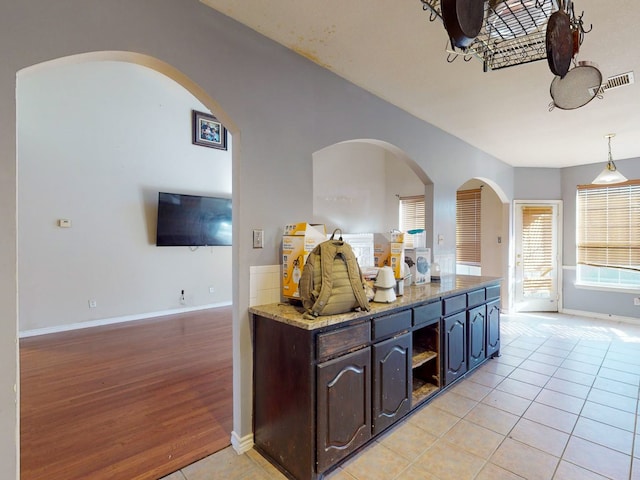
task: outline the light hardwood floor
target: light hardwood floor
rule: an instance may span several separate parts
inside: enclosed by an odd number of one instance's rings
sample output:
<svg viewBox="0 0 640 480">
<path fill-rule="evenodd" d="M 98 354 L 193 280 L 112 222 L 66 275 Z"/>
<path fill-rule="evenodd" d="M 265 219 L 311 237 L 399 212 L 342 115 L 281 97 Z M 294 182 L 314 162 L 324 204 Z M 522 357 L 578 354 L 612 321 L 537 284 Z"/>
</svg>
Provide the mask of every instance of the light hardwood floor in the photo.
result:
<svg viewBox="0 0 640 480">
<path fill-rule="evenodd" d="M 73 480 L 77 479 L 110 480 L 157 479 L 211 454 L 229 445 L 232 422 L 232 334 L 231 306 L 172 316 L 20 339 L 21 403 L 21 479 L 26 480 Z"/>
</svg>

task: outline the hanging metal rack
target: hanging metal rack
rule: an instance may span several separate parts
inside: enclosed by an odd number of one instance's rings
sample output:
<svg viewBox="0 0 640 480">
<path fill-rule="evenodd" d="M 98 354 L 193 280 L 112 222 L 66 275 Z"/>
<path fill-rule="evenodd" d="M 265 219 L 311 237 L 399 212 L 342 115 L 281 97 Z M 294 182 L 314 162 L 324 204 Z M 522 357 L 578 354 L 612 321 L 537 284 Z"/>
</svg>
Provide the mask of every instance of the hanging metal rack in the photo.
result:
<svg viewBox="0 0 640 480">
<path fill-rule="evenodd" d="M 485 3 L 485 14 L 482 29 L 472 44 L 462 50 L 449 44 L 447 61 L 451 62 L 461 55 L 467 61 L 476 58 L 482 61 L 484 71 L 494 70 L 536 61 L 547 58 L 546 41 L 546 25 L 551 14 L 559 8 L 557 0 L 490 0 Z M 421 0 L 424 11 L 429 12 L 429 21 L 442 20 L 441 5 L 440 0 Z M 582 15 L 576 16 L 571 3 L 570 12 L 573 27 L 579 32 L 579 43 L 582 43 L 584 33 L 588 33 L 583 27 Z"/>
</svg>

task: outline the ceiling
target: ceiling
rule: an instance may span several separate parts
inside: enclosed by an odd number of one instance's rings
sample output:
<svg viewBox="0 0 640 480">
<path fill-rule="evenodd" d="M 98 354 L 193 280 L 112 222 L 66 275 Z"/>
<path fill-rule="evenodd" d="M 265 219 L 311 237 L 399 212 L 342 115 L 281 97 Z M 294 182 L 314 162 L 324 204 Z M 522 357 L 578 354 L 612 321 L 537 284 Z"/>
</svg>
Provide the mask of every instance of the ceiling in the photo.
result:
<svg viewBox="0 0 640 480">
<path fill-rule="evenodd" d="M 451 63 L 447 61 L 449 40 L 441 20 L 431 21 L 420 0 L 250 0 L 200 0 L 205 4 L 242 23 L 368 91 L 513 166 L 520 167 L 563 167 L 607 161 L 607 143 L 604 134 L 616 133 L 612 146 L 613 160 L 640 157 L 640 78 L 634 84 L 606 91 L 602 99 L 596 98 L 583 107 L 572 110 L 550 109 L 550 84 L 554 78 L 545 59 L 483 73 L 483 63 L 475 57 L 466 63 L 461 56 Z M 576 14 L 584 13 L 585 29 L 593 24 L 593 30 L 585 35 L 576 60 L 594 62 L 602 73 L 605 82 L 608 77 L 631 71 L 640 76 L 640 56 L 634 31 L 640 20 L 640 3 L 635 0 L 574 0 Z"/>
</svg>

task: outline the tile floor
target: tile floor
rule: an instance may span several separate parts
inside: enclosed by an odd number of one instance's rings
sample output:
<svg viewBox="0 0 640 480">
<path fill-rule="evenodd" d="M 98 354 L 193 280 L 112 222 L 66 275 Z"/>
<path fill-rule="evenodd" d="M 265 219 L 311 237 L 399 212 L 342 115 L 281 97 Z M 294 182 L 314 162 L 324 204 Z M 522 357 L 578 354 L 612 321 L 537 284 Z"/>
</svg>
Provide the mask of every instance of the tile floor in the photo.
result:
<svg viewBox="0 0 640 480">
<path fill-rule="evenodd" d="M 502 316 L 502 355 L 486 363 L 411 415 L 337 470 L 326 476 L 327 480 L 508 480 L 515 479 L 594 480 L 599 479 L 640 480 L 640 427 L 638 423 L 640 376 L 640 326 L 558 314 L 518 314 Z M 238 456 L 230 447 L 166 477 L 162 480 L 282 480 L 286 478 L 254 451 Z"/>
</svg>

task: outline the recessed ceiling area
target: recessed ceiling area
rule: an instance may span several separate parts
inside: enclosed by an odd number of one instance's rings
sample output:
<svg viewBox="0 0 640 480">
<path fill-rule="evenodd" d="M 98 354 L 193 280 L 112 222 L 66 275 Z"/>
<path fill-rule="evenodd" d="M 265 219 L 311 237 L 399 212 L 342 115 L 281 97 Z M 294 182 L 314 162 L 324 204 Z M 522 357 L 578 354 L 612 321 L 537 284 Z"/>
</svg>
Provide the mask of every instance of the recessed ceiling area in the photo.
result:
<svg viewBox="0 0 640 480">
<path fill-rule="evenodd" d="M 638 83 L 604 91 L 602 96 L 575 110 L 551 109 L 550 85 L 554 78 L 545 59 L 485 72 L 481 61 L 474 57 L 465 62 L 461 55 L 451 62 L 451 46 L 442 21 L 438 18 L 432 21 L 421 0 L 394 2 L 389 0 L 345 1 L 278 0 L 241 2 L 226 0 L 200 0 L 205 4 L 238 21 L 389 102 L 513 166 L 558 168 L 607 161 L 606 133 L 617 133 L 611 148 L 614 160 L 640 157 L 640 89 Z M 624 73 L 640 71 L 640 61 L 635 30 L 640 21 L 640 3 L 630 0 L 607 2 L 592 0 L 574 0 L 575 14 L 584 13 L 585 28 L 594 27 L 585 37 L 576 60 L 595 63 L 602 74 L 604 83 L 610 77 Z"/>
</svg>

